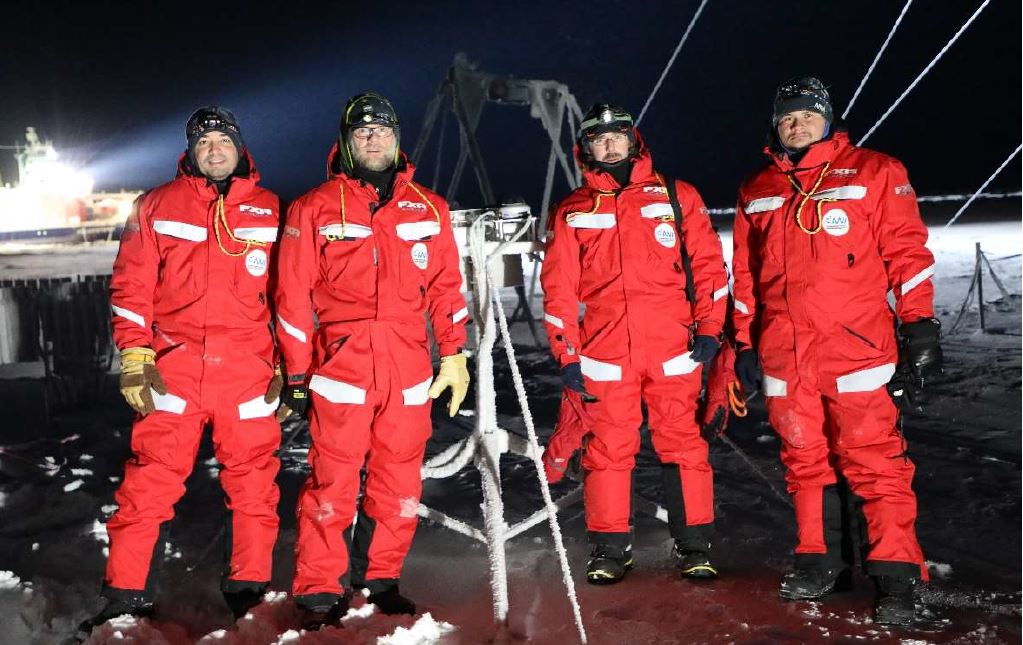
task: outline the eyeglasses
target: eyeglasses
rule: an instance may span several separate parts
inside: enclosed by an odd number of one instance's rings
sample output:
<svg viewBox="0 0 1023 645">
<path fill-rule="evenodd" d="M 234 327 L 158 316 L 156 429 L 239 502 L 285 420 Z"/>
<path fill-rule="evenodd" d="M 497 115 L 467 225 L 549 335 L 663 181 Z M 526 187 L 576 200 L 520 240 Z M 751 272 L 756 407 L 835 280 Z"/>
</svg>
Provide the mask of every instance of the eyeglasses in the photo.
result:
<svg viewBox="0 0 1023 645">
<path fill-rule="evenodd" d="M 611 144 L 617 145 L 625 142 L 628 138 L 626 134 L 617 132 L 605 132 L 589 140 L 591 146 L 605 146 Z"/>
<path fill-rule="evenodd" d="M 367 127 L 363 126 L 352 129 L 352 136 L 361 140 L 368 140 L 375 135 L 379 139 L 390 139 L 394 134 L 394 128 L 389 126 Z"/>
</svg>

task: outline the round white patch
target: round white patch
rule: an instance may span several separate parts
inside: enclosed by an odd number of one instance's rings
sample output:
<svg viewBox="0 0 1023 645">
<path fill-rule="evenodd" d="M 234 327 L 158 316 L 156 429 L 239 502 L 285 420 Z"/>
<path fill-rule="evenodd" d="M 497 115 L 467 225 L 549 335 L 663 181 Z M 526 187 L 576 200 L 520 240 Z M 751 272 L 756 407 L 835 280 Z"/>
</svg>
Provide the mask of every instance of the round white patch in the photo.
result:
<svg viewBox="0 0 1023 645">
<path fill-rule="evenodd" d="M 245 265 L 248 272 L 253 276 L 259 277 L 264 275 L 267 270 L 267 255 L 262 249 L 256 249 L 247 254 L 245 258 Z"/>
<path fill-rule="evenodd" d="M 849 232 L 850 226 L 849 218 L 845 211 L 841 209 L 836 208 L 830 210 L 823 215 L 823 220 L 822 225 L 824 231 L 833 236 L 842 236 Z"/>
<path fill-rule="evenodd" d="M 676 239 L 676 232 L 673 225 L 666 223 L 660 223 L 654 230 L 654 236 L 658 243 L 669 248 L 674 247 Z"/>
<path fill-rule="evenodd" d="M 428 265 L 428 249 L 425 243 L 419 242 L 412 246 L 411 253 L 411 257 L 414 264 L 419 268 L 425 270 Z"/>
</svg>

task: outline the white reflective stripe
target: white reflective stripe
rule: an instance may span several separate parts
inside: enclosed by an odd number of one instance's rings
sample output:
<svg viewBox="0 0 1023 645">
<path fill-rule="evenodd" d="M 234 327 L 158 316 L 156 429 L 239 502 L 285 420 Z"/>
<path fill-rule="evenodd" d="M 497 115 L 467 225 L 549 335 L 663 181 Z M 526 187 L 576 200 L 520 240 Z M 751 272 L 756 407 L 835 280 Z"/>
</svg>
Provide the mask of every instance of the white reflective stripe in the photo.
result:
<svg viewBox="0 0 1023 645">
<path fill-rule="evenodd" d="M 713 293 L 713 297 L 712 300 L 716 302 L 718 300 L 728 295 L 728 284 L 722 287 Z"/>
<path fill-rule="evenodd" d="M 154 230 L 158 233 L 178 238 L 196 242 L 206 241 L 207 237 L 207 228 L 181 222 L 168 220 L 155 220 L 153 223 Z"/>
<path fill-rule="evenodd" d="M 920 272 L 904 283 L 901 287 L 901 293 L 903 296 L 914 288 L 918 286 L 926 280 L 932 277 L 935 273 L 935 265 L 932 264 Z"/>
<path fill-rule="evenodd" d="M 558 317 L 552 315 L 545 312 L 544 317 L 545 321 L 560 329 L 564 329 L 564 323 L 562 319 Z"/>
<path fill-rule="evenodd" d="M 662 368 L 665 376 L 670 376 L 688 374 L 693 372 L 700 364 L 691 359 L 691 352 L 686 352 L 662 363 Z"/>
<path fill-rule="evenodd" d="M 261 242 L 273 242 L 277 241 L 278 231 L 277 227 L 250 227 L 246 228 L 238 228 L 234 230 L 234 236 L 240 239 Z"/>
<path fill-rule="evenodd" d="M 847 200 L 857 200 L 862 199 L 866 196 L 867 188 L 861 185 L 846 185 L 825 190 L 815 193 L 811 198 L 817 200 L 824 199 Z"/>
<path fill-rule="evenodd" d="M 154 409 L 176 414 L 183 414 L 186 407 L 186 402 L 184 399 L 169 393 L 162 395 L 151 389 L 152 398 L 154 403 Z"/>
<path fill-rule="evenodd" d="M 641 207 L 641 217 L 646 218 L 658 218 L 663 216 L 674 215 L 673 210 L 670 204 L 661 202 L 663 203 L 654 203 Z"/>
<path fill-rule="evenodd" d="M 396 225 L 396 231 L 398 236 L 405 241 L 420 240 L 430 236 L 440 235 L 440 224 L 436 221 L 419 221 L 421 222 L 401 223 Z"/>
<path fill-rule="evenodd" d="M 749 314 L 749 310 L 746 304 L 736 299 L 734 302 L 734 306 L 736 310 L 744 314 Z"/>
<path fill-rule="evenodd" d="M 355 224 L 331 224 L 319 228 L 319 235 L 341 237 L 343 231 L 343 236 L 351 238 L 365 238 L 372 235 L 372 229 L 366 226 Z"/>
<path fill-rule="evenodd" d="M 782 397 L 787 395 L 787 381 L 765 374 L 763 374 L 763 393 L 765 397 Z"/>
<path fill-rule="evenodd" d="M 466 307 L 464 307 L 452 315 L 452 323 L 457 323 L 464 319 L 468 317 L 468 311 Z"/>
<path fill-rule="evenodd" d="M 405 406 L 412 406 L 423 405 L 427 402 L 429 398 L 428 394 L 433 378 L 431 377 L 424 381 L 411 387 L 402 390 L 403 402 Z"/>
<path fill-rule="evenodd" d="M 144 317 L 128 309 L 113 305 L 112 306 L 112 310 L 114 314 L 122 317 L 144 328 L 146 328 Z"/>
<path fill-rule="evenodd" d="M 774 210 L 782 206 L 785 202 L 785 198 L 781 196 L 774 196 L 755 199 L 748 203 L 744 209 L 747 214 L 752 214 Z"/>
<path fill-rule="evenodd" d="M 888 383 L 895 372 L 895 363 L 887 363 L 879 366 L 853 372 L 837 378 L 837 389 L 839 393 L 870 392 Z"/>
<path fill-rule="evenodd" d="M 287 322 L 279 314 L 277 318 L 285 332 L 303 343 L 307 343 L 307 336 L 303 331 Z"/>
<path fill-rule="evenodd" d="M 365 404 L 366 390 L 344 382 L 335 380 L 319 375 L 315 375 L 310 379 L 309 390 L 321 395 L 331 403 L 340 404 Z"/>
<path fill-rule="evenodd" d="M 616 217 L 614 213 L 577 213 L 570 216 L 567 220 L 568 226 L 574 228 L 597 229 L 608 229 L 614 227 L 616 223 Z"/>
<path fill-rule="evenodd" d="M 262 395 L 251 400 L 238 405 L 239 420 L 243 420 L 267 417 L 277 409 L 280 399 L 276 399 L 270 403 L 266 403 Z"/>
<path fill-rule="evenodd" d="M 580 365 L 582 373 L 594 381 L 620 381 L 622 377 L 622 371 L 620 366 L 615 364 L 602 362 L 580 355 Z"/>
</svg>

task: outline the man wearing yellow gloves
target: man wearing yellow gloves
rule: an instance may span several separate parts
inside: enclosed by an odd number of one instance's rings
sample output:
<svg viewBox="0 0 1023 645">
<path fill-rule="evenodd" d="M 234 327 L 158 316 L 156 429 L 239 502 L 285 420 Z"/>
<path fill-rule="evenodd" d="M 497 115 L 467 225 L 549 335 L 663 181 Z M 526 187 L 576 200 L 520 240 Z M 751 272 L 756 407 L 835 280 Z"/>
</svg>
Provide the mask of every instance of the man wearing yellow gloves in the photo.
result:
<svg viewBox="0 0 1023 645">
<path fill-rule="evenodd" d="M 177 178 L 141 196 L 125 226 L 111 281 L 113 339 L 121 350 L 121 393 L 137 414 L 131 433 L 132 458 L 125 465 L 124 479 L 115 497 L 119 508 L 107 525 L 110 549 L 102 595 L 109 599 L 103 611 L 81 625 L 84 632 L 119 614 L 147 615 L 153 613 L 153 561 L 163 550 L 159 544 L 164 524 L 174 517 L 173 506 L 185 491 L 184 483 L 191 471 L 205 426 L 212 423 L 215 452 L 230 518 L 230 565 L 222 585 L 224 596 L 237 617 L 259 601 L 271 577 L 272 552 L 278 529 L 276 476 L 280 463 L 274 452 L 280 444 L 280 427 L 273 417 L 282 380 L 275 370 L 267 287 L 268 261 L 278 233 L 279 203 L 276 195 L 258 186 L 259 174 L 243 142 L 236 117 L 224 108 L 210 106 L 197 110 L 186 124 L 187 149 L 179 160 Z"/>
<path fill-rule="evenodd" d="M 385 98 L 370 92 L 350 98 L 342 113 L 339 136 L 328 156 L 328 180 L 299 198 L 289 209 L 281 243 L 277 290 L 277 334 L 288 378 L 281 409 L 303 411 L 310 402 L 311 473 L 299 496 L 297 558 L 293 589 L 297 604 L 304 610 L 303 627 L 337 623 L 349 607 L 344 586 L 368 588 L 370 601 L 386 614 L 415 613 L 415 605 L 398 592 L 401 569 L 415 531 L 422 483 L 420 469 L 431 430 L 431 400 L 450 388 L 449 416 L 455 415 L 468 390 L 469 378 L 463 349 L 468 311 L 460 290 L 459 259 L 445 199 L 412 181 L 413 166 L 399 148 L 400 129 L 395 110 Z M 439 374 L 434 380 L 424 316 L 429 317 L 441 358 Z M 366 468 L 365 491 L 357 522 L 353 528 L 362 467 Z"/>
</svg>

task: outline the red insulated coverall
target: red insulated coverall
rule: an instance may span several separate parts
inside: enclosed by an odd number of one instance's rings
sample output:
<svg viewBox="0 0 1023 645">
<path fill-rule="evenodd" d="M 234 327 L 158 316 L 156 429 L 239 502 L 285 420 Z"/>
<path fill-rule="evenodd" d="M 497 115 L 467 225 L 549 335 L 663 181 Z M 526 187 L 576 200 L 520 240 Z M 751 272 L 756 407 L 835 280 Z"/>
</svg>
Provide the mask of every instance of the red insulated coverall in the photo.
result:
<svg viewBox="0 0 1023 645">
<path fill-rule="evenodd" d="M 113 339 L 119 348 L 152 347 L 168 394 L 153 394 L 156 411 L 135 420 L 131 438 L 132 458 L 126 463 L 124 480 L 115 497 L 119 508 L 107 525 L 111 545 L 105 581 L 112 590 L 145 590 L 162 523 L 173 518 L 173 506 L 185 491 L 184 482 L 192 470 L 205 424 L 212 423 L 215 454 L 222 468 L 219 476 L 231 515 L 231 559 L 228 583 L 267 583 L 271 577 L 272 552 L 278 529 L 276 474 L 280 463 L 274 452 L 280 443 L 280 428 L 274 417 L 276 403 L 263 403 L 274 370 L 274 347 L 268 304 L 268 261 L 278 233 L 279 203 L 277 196 L 258 186 L 259 174 L 248 156 L 249 174 L 233 177 L 227 195 L 223 199 L 205 177 L 191 175 L 183 155 L 176 179 L 143 195 L 125 226 L 111 281 Z"/>
<path fill-rule="evenodd" d="M 544 294 L 545 324 L 553 354 L 561 366 L 580 361 L 586 389 L 600 401 L 584 404 L 593 422 L 583 458 L 586 519 L 592 542 L 608 544 L 627 543 L 630 527 L 631 473 L 640 444 L 641 400 L 646 402 L 654 447 L 665 468 L 665 490 L 672 536 L 684 540 L 704 531 L 713 523 L 713 487 L 707 447 L 696 420 L 697 400 L 701 387 L 701 365 L 690 359 L 689 343 L 692 334 L 718 336 L 722 329 L 728 291 L 721 247 L 700 197 L 691 184 L 676 182 L 682 214 L 681 227 L 691 261 L 696 290 L 695 306 L 685 296 L 686 281 L 672 209 L 662 177 L 654 172 L 651 156 L 637 136 L 640 151 L 632 168 L 630 182 L 623 190 L 609 173 L 584 167 L 584 184 L 558 205 L 551 217 L 541 277 Z M 585 316 L 579 322 L 579 303 L 585 304 Z"/>
<path fill-rule="evenodd" d="M 771 163 L 747 179 L 740 188 L 734 230 L 734 320 L 737 342 L 757 349 L 761 360 L 769 419 L 783 441 L 781 456 L 787 470 L 788 489 L 795 503 L 798 533 L 797 554 L 831 554 L 835 545 L 825 536 L 828 510 L 823 491 L 836 483 L 836 469 L 845 476 L 853 493 L 862 499 L 870 548 L 867 569 L 873 575 L 926 576 L 922 553 L 915 536 L 916 500 L 910 485 L 915 468 L 905 455 L 905 443 L 896 428 L 897 411 L 885 387 L 895 370 L 898 355 L 893 316 L 886 294 L 893 293 L 897 317 L 904 323 L 932 317 L 934 258 L 925 245 L 927 234 L 904 166 L 889 156 L 852 145 L 842 131 L 810 147 L 796 169 L 786 156 L 766 151 Z M 799 220 L 810 235 L 796 224 L 796 211 L 805 200 Z"/>
<path fill-rule="evenodd" d="M 310 373 L 312 448 L 308 456 L 312 471 L 299 496 L 297 558 L 293 589 L 298 600 L 339 596 L 351 564 L 344 534 L 352 526 L 360 484 L 360 470 L 366 463 L 365 493 L 352 547 L 351 582 L 378 591 L 397 582 L 415 531 L 422 484 L 420 470 L 426 443 L 431 434 L 429 387 L 433 376 L 424 312 L 428 313 L 441 356 L 457 354 L 465 343 L 468 312 L 460 287 L 459 259 L 446 200 L 412 181 L 413 165 L 403 155 L 389 200 L 381 202 L 373 186 L 346 174 L 329 171 L 329 179 L 290 205 L 280 249 L 277 334 L 289 375 Z M 314 328 L 314 311 L 320 326 Z"/>
</svg>

